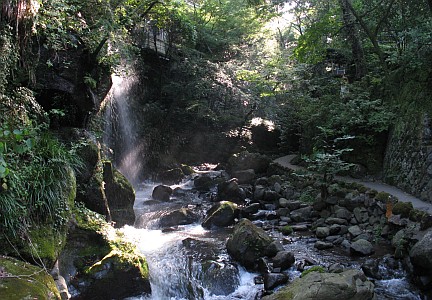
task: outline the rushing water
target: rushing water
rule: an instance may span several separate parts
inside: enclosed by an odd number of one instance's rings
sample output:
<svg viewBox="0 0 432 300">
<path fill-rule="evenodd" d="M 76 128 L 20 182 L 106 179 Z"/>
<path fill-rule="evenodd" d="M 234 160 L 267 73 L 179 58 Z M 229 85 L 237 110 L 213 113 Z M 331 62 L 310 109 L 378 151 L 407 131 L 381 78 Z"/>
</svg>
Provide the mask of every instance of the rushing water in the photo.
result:
<svg viewBox="0 0 432 300">
<path fill-rule="evenodd" d="M 126 238 L 134 242 L 142 253 L 146 256 L 149 266 L 152 295 L 133 298 L 128 300 L 203 299 L 210 300 L 259 299 L 263 290 L 263 284 L 254 284 L 258 274 L 248 272 L 231 260 L 226 251 L 225 242 L 232 229 L 208 230 L 202 228 L 199 221 L 193 224 L 162 230 L 157 227 L 157 220 L 164 212 L 183 207 L 189 207 L 194 208 L 203 214 L 207 207 L 203 197 L 192 190 L 190 183 L 180 186 L 185 193 L 168 203 L 159 203 L 151 200 L 151 194 L 154 184 L 143 185 L 136 195 L 135 209 L 136 217 L 136 223 L 134 227 L 126 226 L 122 229 Z M 296 234 L 290 237 L 284 237 L 276 231 L 269 231 L 273 238 L 278 239 L 284 244 L 284 248 L 294 253 L 297 265 L 306 260 L 328 267 L 337 264 L 347 268 L 358 268 L 367 258 L 358 258 L 354 259 L 341 250 L 318 251 L 312 246 L 316 239 L 310 233 Z M 377 299 L 403 299 L 412 300 L 421 299 L 415 288 L 406 280 L 405 275 L 401 267 L 394 269 L 388 270 L 381 266 L 384 279 L 375 281 Z M 291 279 L 299 277 L 300 273 L 293 268 L 288 272 Z M 374 256 L 378 259 L 383 253 L 378 253 Z"/>
<path fill-rule="evenodd" d="M 135 203 L 136 223 L 135 227 L 125 226 L 123 230 L 125 237 L 137 244 L 139 250 L 146 256 L 149 266 L 152 295 L 134 299 L 150 300 L 175 299 L 206 299 L 210 300 L 225 299 L 255 299 L 262 289 L 262 285 L 254 284 L 254 278 L 258 275 L 249 272 L 231 261 L 225 249 L 226 239 L 231 230 L 227 229 L 212 231 L 206 230 L 198 223 L 178 227 L 171 231 L 165 232 L 157 227 L 155 222 L 161 213 L 188 205 L 184 202 L 185 196 L 170 203 L 159 204 L 149 201 L 153 185 L 149 185 L 137 192 L 137 199 Z M 199 195 L 193 194 L 186 197 L 188 203 L 200 206 L 202 201 Z M 188 189 L 187 185 L 182 187 Z"/>
</svg>

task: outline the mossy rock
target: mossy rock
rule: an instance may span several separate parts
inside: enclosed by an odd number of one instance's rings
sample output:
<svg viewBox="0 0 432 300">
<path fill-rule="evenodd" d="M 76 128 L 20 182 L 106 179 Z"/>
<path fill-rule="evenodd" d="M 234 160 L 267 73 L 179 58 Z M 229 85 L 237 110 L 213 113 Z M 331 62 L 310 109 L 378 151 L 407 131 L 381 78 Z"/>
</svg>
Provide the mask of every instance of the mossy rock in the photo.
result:
<svg viewBox="0 0 432 300">
<path fill-rule="evenodd" d="M 291 226 L 287 225 L 286 226 L 280 227 L 279 230 L 282 234 L 286 236 L 292 234 L 293 232 L 293 228 Z"/>
<path fill-rule="evenodd" d="M 38 267 L 18 260 L 10 257 L 0 256 L 0 293 L 1 299 L 13 300 L 30 299 L 61 299 L 59 292 L 53 279 L 46 271 Z"/>
<path fill-rule="evenodd" d="M 235 226 L 233 234 L 229 238 L 226 245 L 228 253 L 235 259 L 248 269 L 253 270 L 258 259 L 267 255 L 269 245 L 274 241 L 263 229 L 256 226 L 249 219 L 243 219 Z"/>
<path fill-rule="evenodd" d="M 133 225 L 135 218 L 133 207 L 135 199 L 135 192 L 132 186 L 125 176 L 113 167 L 111 161 L 105 161 L 103 164 L 103 177 L 105 184 L 104 189 L 112 219 L 116 224 L 117 227 L 121 227 L 126 224 Z"/>
<path fill-rule="evenodd" d="M 148 265 L 144 256 L 140 254 L 134 245 L 124 240 L 122 233 L 107 223 L 102 215 L 93 212 L 82 206 L 78 206 L 74 211 L 75 219 L 75 227 L 70 233 L 65 249 L 59 259 L 60 274 L 75 274 L 70 282 L 79 293 L 82 299 L 121 299 L 139 295 L 143 293 L 150 293 L 150 289 Z"/>
<path fill-rule="evenodd" d="M 411 202 L 397 202 L 393 207 L 392 212 L 393 214 L 398 215 L 399 215 L 404 218 L 408 218 L 412 210 L 413 210 L 413 206 Z"/>
<path fill-rule="evenodd" d="M 203 227 L 209 229 L 213 226 L 220 227 L 225 227 L 234 224 L 236 218 L 238 214 L 238 207 L 235 203 L 228 201 L 223 201 L 214 205 L 207 213 L 205 219 L 202 224 Z"/>
</svg>

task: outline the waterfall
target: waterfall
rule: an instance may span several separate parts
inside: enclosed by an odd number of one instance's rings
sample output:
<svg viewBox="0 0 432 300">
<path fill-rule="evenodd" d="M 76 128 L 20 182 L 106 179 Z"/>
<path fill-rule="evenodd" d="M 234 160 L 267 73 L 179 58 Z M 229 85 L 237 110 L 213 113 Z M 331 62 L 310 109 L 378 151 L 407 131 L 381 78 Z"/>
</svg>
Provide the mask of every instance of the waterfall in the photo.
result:
<svg viewBox="0 0 432 300">
<path fill-rule="evenodd" d="M 117 169 L 134 185 L 138 184 L 142 172 L 143 164 L 140 158 L 142 154 L 144 146 L 143 142 L 139 137 L 138 126 L 137 122 L 139 117 L 134 110 L 134 106 L 144 93 L 139 83 L 139 78 L 131 69 L 133 68 L 128 68 L 128 73 L 124 72 L 112 75 L 112 87 L 108 97 L 105 111 L 104 140 L 104 144 L 108 146 L 109 150 L 107 152 L 108 156 L 112 158 Z"/>
</svg>

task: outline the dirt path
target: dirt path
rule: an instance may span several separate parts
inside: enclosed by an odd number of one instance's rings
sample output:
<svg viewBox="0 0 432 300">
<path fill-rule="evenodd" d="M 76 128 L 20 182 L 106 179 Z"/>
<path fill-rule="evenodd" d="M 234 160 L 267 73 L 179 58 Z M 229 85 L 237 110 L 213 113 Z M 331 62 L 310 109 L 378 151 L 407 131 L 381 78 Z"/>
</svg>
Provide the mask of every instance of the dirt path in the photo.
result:
<svg viewBox="0 0 432 300">
<path fill-rule="evenodd" d="M 337 176 L 336 179 L 341 181 L 350 182 L 355 182 L 363 185 L 369 188 L 374 189 L 380 192 L 385 192 L 390 194 L 396 197 L 401 201 L 406 202 L 411 202 L 414 208 L 425 211 L 432 214 L 432 204 L 421 200 L 407 193 L 396 187 L 385 184 L 386 183 L 368 181 L 347 177 Z M 305 169 L 297 165 L 292 165 L 291 160 L 297 155 L 288 155 L 275 159 L 274 162 L 282 166 L 294 170 Z"/>
</svg>

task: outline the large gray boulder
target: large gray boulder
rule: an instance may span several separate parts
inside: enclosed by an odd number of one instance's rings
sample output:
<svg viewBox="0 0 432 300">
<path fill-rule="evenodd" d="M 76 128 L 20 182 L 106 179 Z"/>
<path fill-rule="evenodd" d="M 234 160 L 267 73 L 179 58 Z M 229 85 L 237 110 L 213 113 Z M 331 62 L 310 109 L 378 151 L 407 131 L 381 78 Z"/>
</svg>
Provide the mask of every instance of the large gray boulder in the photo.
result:
<svg viewBox="0 0 432 300">
<path fill-rule="evenodd" d="M 237 206 L 235 203 L 227 201 L 223 201 L 216 204 L 207 212 L 205 219 L 202 224 L 203 227 L 209 229 L 213 226 L 220 227 L 225 227 L 234 224 L 235 219 L 237 214 Z"/>
<path fill-rule="evenodd" d="M 432 276 L 432 230 L 429 230 L 423 237 L 423 238 L 414 245 L 411 249 L 409 253 L 410 259 L 412 264 L 415 269 L 416 273 L 420 275 L 427 275 Z"/>
<path fill-rule="evenodd" d="M 254 270 L 256 261 L 261 257 L 268 255 L 268 248 L 273 241 L 273 239 L 262 229 L 253 224 L 252 222 L 247 219 L 242 219 L 234 228 L 234 232 L 229 238 L 226 245 L 228 253 L 236 260 L 245 267 L 250 270 Z"/>
<path fill-rule="evenodd" d="M 374 286 L 361 271 L 352 269 L 339 273 L 326 273 L 312 272 L 301 278 L 298 278 L 287 286 L 279 290 L 275 293 L 261 299 L 266 300 L 348 300 L 368 300 L 374 298 Z"/>
</svg>

